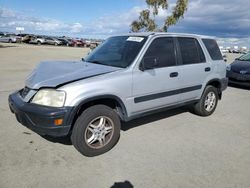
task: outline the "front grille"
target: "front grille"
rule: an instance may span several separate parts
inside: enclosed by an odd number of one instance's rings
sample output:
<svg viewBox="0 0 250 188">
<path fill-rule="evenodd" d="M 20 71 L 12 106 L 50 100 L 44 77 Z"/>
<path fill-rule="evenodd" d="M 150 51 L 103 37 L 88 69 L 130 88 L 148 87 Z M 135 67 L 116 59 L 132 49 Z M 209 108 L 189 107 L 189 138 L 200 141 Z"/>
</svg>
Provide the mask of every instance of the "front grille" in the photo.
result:
<svg viewBox="0 0 250 188">
<path fill-rule="evenodd" d="M 20 93 L 23 99 L 24 98 L 25 98 L 29 92 L 31 90 L 27 87 L 26 87 L 22 89 Z"/>
</svg>

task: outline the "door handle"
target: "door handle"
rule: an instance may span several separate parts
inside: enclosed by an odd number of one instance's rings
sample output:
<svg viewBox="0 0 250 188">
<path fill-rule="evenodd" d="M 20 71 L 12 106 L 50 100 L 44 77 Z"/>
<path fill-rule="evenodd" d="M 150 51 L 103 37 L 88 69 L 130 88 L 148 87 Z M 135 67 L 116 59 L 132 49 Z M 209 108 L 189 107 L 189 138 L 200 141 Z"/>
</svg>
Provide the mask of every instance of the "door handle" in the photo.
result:
<svg viewBox="0 0 250 188">
<path fill-rule="evenodd" d="M 205 70 L 205 72 L 207 72 L 211 71 L 211 68 L 210 67 L 206 67 Z"/>
<path fill-rule="evenodd" d="M 171 73 L 170 74 L 171 79 L 173 77 L 178 77 L 178 72 L 173 72 Z"/>
</svg>

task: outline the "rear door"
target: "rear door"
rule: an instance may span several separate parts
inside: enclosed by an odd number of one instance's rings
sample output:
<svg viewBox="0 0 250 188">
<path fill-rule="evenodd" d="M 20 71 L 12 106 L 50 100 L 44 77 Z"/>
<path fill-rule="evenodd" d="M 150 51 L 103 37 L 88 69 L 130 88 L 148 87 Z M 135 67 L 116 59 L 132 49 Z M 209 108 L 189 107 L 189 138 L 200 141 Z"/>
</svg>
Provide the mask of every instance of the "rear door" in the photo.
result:
<svg viewBox="0 0 250 188">
<path fill-rule="evenodd" d="M 198 99 L 202 91 L 202 86 L 204 82 L 211 73 L 212 69 L 211 63 L 208 60 L 207 62 L 204 53 L 198 40 L 194 38 L 182 37 L 177 37 L 178 54 L 180 65 L 180 74 L 181 88 L 183 88 L 183 92 L 181 98 L 182 101 L 189 101 L 191 100 Z"/>
<path fill-rule="evenodd" d="M 213 63 L 212 64 L 214 65 L 214 69 L 213 73 L 215 73 L 221 78 L 225 78 L 226 76 L 226 64 L 223 58 L 222 54 L 216 41 L 217 40 L 205 38 L 201 40 L 204 44 L 211 58 Z"/>
<path fill-rule="evenodd" d="M 146 59 L 154 59 L 156 63 L 154 68 L 152 69 L 142 71 L 137 66 L 133 72 L 133 99 L 131 111 L 133 116 L 133 114 L 141 113 L 146 111 L 153 110 L 157 108 L 175 104 L 180 100 L 181 95 L 177 92 L 180 85 L 180 81 L 178 76 L 179 68 L 176 64 L 177 64 L 175 43 L 174 42 L 174 38 L 170 37 L 161 37 L 153 40 L 149 47 L 146 51 L 143 57 L 142 62 Z"/>
</svg>

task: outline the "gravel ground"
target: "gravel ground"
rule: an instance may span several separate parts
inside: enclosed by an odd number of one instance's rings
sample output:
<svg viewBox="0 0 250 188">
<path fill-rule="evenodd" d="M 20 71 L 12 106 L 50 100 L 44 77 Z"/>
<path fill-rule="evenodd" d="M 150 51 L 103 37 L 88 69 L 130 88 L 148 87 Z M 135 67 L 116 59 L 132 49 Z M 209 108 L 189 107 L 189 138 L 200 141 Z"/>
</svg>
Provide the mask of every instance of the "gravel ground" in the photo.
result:
<svg viewBox="0 0 250 188">
<path fill-rule="evenodd" d="M 93 158 L 88 158 L 83 156 L 75 150 L 68 139 L 54 139 L 41 137 L 18 123 L 8 107 L 7 98 L 11 92 L 24 86 L 24 79 L 40 60 L 79 60 L 89 49 L 78 48 L 56 47 L 9 44 L 1 44 L 0 53 L 0 113 L 0 188 L 56 187 L 64 188 L 69 187 L 96 187 L 100 188 L 115 187 L 141 187 L 145 188 L 174 187 L 239 187 L 245 188 L 250 187 L 250 107 L 250 90 L 241 88 L 229 87 L 223 95 L 223 100 L 219 102 L 217 110 L 212 116 L 204 118 L 191 114 L 184 108 L 161 113 L 146 117 L 124 124 L 119 142 L 109 153 Z M 233 60 L 236 56 L 228 55 L 229 62 Z"/>
</svg>

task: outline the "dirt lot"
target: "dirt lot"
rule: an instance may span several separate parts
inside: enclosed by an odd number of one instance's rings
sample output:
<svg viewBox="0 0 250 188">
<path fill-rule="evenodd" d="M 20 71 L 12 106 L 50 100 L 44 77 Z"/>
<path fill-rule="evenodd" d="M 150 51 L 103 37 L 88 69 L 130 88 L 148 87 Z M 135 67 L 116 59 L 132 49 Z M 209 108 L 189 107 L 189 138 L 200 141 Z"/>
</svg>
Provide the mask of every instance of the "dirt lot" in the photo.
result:
<svg viewBox="0 0 250 188">
<path fill-rule="evenodd" d="M 41 47 L 29 45 L 15 45 L 3 44 L 5 48 L 0 48 L 0 123 L 0 187 L 18 188 L 41 187 L 68 187 L 105 188 L 113 186 L 117 181 L 124 185 L 131 185 L 144 188 L 175 187 L 250 187 L 250 91 L 245 89 L 229 87 L 224 94 L 215 113 L 211 117 L 204 118 L 193 115 L 184 108 L 161 113 L 124 124 L 120 140 L 116 147 L 106 154 L 93 158 L 84 157 L 75 150 L 68 139 L 46 139 L 36 134 L 19 124 L 9 110 L 7 100 L 8 95 L 13 91 L 23 87 L 25 77 L 35 66 L 40 60 L 65 60 L 70 59 L 77 60 L 87 53 L 89 49 L 58 47 Z M 229 63 L 234 58 L 229 56 Z"/>
</svg>

